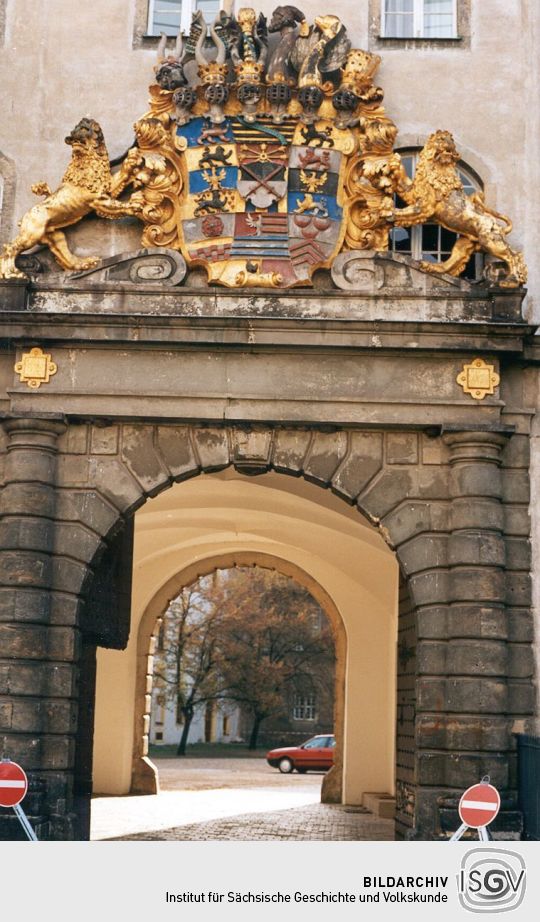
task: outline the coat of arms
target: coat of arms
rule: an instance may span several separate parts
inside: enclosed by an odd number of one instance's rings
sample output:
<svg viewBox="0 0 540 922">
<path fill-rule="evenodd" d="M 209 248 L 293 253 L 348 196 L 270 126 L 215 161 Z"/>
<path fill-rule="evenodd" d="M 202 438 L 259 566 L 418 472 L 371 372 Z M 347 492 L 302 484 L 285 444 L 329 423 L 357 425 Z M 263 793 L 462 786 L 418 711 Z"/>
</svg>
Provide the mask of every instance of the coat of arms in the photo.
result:
<svg viewBox="0 0 540 922">
<path fill-rule="evenodd" d="M 160 44 L 149 111 L 135 123 L 136 141 L 116 173 L 112 173 L 100 126 L 90 118 L 83 119 L 66 139 L 74 155 L 59 189 L 52 193 L 44 182 L 32 188 L 46 199 L 22 217 L 19 235 L 6 247 L 0 261 L 0 278 L 25 277 L 15 263 L 18 255 L 38 243 L 47 245 L 64 270 L 85 271 L 100 261 L 73 255 L 62 229 L 93 211 L 104 217 L 136 216 L 143 223 L 142 246 L 180 250 L 189 268 L 205 268 L 208 282 L 233 287 L 272 287 L 310 286 L 315 270 L 330 268 L 337 254 L 344 249 L 387 250 L 391 228 L 434 220 L 459 236 L 448 260 L 421 265 L 426 271 L 459 275 L 476 249 L 485 251 L 499 264 L 497 283 L 513 287 L 523 284 L 527 275 L 522 255 L 505 242 L 512 222 L 486 207 L 480 194 L 466 196 L 457 169 L 459 154 L 449 132 L 434 132 L 420 156 L 416 178 L 409 179 L 393 146 L 398 131 L 382 107 L 383 92 L 373 81 L 381 58 L 352 47 L 344 25 L 336 15 L 317 16 L 311 26 L 297 7 L 279 6 L 269 21 L 250 8 L 240 9 L 236 17 L 222 11 L 209 28 L 200 11 L 194 14 L 189 36 L 178 35 L 174 52 L 167 54 L 165 36 Z M 396 194 L 407 204 L 396 208 Z"/>
</svg>

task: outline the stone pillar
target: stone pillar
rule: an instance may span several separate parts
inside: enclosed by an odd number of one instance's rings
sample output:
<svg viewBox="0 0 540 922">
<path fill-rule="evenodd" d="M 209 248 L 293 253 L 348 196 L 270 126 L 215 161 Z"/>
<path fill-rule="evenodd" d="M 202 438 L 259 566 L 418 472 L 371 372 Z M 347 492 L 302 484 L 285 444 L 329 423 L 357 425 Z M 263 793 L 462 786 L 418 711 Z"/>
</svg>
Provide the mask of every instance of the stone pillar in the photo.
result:
<svg viewBox="0 0 540 922">
<path fill-rule="evenodd" d="M 4 488 L 0 499 L 0 754 L 19 762 L 28 773 L 31 792 L 23 805 L 41 839 L 69 839 L 73 837 L 72 818 L 74 735 L 76 728 L 76 685 L 78 641 L 73 602 L 54 592 L 55 489 L 57 437 L 65 428 L 61 421 L 49 419 L 13 419 L 3 422 L 8 438 Z M 0 821 L 0 839 L 22 838 L 18 824 L 5 811 Z"/>
<path fill-rule="evenodd" d="M 429 629 L 419 621 L 418 659 L 419 687 L 416 733 L 418 794 L 416 824 L 418 833 L 433 831 L 437 834 L 455 826 L 458 821 L 455 809 L 461 791 L 488 774 L 502 793 L 504 805 L 511 809 L 515 803 L 514 793 L 511 691 L 508 680 L 508 656 L 504 569 L 505 562 L 504 513 L 501 479 L 501 451 L 507 440 L 505 435 L 496 432 L 460 431 L 443 435 L 450 452 L 450 505 L 445 573 L 441 573 L 441 603 L 438 612 L 430 612 L 438 627 Z M 510 827 L 515 818 L 506 813 Z"/>
</svg>

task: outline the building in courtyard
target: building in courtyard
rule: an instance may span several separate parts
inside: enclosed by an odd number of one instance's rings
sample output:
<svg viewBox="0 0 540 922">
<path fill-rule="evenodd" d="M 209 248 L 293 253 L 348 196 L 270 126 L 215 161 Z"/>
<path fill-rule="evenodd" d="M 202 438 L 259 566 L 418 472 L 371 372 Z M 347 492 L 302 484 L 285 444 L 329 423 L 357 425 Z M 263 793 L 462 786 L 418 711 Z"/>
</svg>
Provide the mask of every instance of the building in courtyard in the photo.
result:
<svg viewBox="0 0 540 922">
<path fill-rule="evenodd" d="M 526 811 L 530 791 L 518 772 L 518 740 L 537 733 L 539 514 L 533 501 L 539 478 L 537 338 L 540 309 L 539 5 L 533 0 L 343 0 L 331 14 L 316 0 L 294 7 L 261 2 L 256 11 L 212 0 L 99 0 L 74 8 L 67 0 L 0 0 L 2 103 L 0 257 L 0 735 L 2 754 L 24 765 L 31 782 L 26 810 L 42 839 L 87 839 L 90 793 L 155 792 L 159 781 L 148 751 L 154 627 L 180 588 L 220 567 L 263 565 L 293 578 L 312 594 L 332 624 L 336 651 L 334 723 L 337 756 L 321 790 L 324 801 L 358 806 L 368 791 L 396 798 L 396 837 L 438 840 L 456 828 L 459 794 L 488 773 L 502 794 L 501 836 L 535 835 Z M 1 815 L 0 839 L 22 836 L 14 818 Z"/>
</svg>

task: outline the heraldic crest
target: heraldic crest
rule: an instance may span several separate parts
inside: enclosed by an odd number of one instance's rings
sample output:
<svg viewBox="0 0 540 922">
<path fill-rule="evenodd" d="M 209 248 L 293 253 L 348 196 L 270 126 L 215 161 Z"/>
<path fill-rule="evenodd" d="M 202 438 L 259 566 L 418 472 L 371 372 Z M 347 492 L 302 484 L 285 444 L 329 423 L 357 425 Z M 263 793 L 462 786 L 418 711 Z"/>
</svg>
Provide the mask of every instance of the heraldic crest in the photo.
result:
<svg viewBox="0 0 540 922">
<path fill-rule="evenodd" d="M 505 242 L 512 222 L 486 207 L 481 194 L 466 195 L 458 171 L 459 154 L 449 131 L 435 131 L 420 154 L 416 176 L 410 180 L 394 147 L 397 129 L 382 107 L 383 91 L 373 83 L 380 56 L 352 48 L 345 27 L 336 15 L 318 16 L 311 25 L 296 6 L 277 6 L 269 22 L 250 8 L 241 8 L 235 16 L 222 11 L 209 27 L 200 11 L 194 14 L 189 35 L 179 35 L 173 53 L 167 53 L 165 36 L 161 39 L 148 112 L 134 124 L 136 141 L 113 174 L 99 123 L 84 117 L 65 140 L 72 148 L 72 159 L 59 188 L 52 193 L 44 182 L 33 186 L 34 193 L 45 197 L 21 219 L 19 235 L 5 247 L 0 262 L 0 278 L 26 277 L 16 263 L 18 255 L 38 244 L 47 245 L 63 269 L 77 273 L 98 265 L 99 259 L 77 257 L 70 251 L 63 229 L 93 212 L 105 218 L 136 217 L 143 223 L 141 245 L 181 251 L 188 267 L 205 268 L 209 285 L 282 288 L 311 285 L 314 271 L 331 267 L 336 255 L 345 250 L 388 250 L 391 228 L 435 221 L 458 236 L 450 257 L 445 262 L 420 264 L 425 271 L 460 275 L 476 250 L 490 255 L 498 284 L 516 288 L 527 280 L 523 256 Z M 397 207 L 397 195 L 407 207 Z"/>
</svg>

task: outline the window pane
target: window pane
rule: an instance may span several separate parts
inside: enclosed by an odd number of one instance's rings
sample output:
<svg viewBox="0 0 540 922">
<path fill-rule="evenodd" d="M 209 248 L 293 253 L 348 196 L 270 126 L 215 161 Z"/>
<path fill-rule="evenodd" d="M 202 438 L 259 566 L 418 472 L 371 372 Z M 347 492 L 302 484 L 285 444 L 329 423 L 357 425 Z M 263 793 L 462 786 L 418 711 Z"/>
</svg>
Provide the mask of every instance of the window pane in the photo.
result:
<svg viewBox="0 0 540 922">
<path fill-rule="evenodd" d="M 426 252 L 437 252 L 439 248 L 439 226 L 434 224 L 426 224 L 422 226 L 422 250 Z"/>
<path fill-rule="evenodd" d="M 412 13 L 414 8 L 414 0 L 386 0 L 385 5 L 385 13 Z"/>
<path fill-rule="evenodd" d="M 219 11 L 220 5 L 219 0 L 196 0 L 196 9 L 202 11 L 206 23 L 211 24 L 213 23 Z"/>
<path fill-rule="evenodd" d="M 393 228 L 390 233 L 390 242 L 392 251 L 410 255 L 412 253 L 411 234 L 409 229 L 399 227 L 397 228 Z"/>
<path fill-rule="evenodd" d="M 454 10 L 453 0 L 424 0 L 424 11 L 423 34 L 426 37 L 455 37 Z"/>
<path fill-rule="evenodd" d="M 388 14 L 385 19 L 385 37 L 408 38 L 413 37 L 414 33 L 414 19 L 413 14 Z"/>
<path fill-rule="evenodd" d="M 181 0 L 155 0 L 151 28 L 151 34 L 157 35 L 162 31 L 170 35 L 176 35 L 180 26 L 180 20 L 182 4 Z"/>
</svg>

